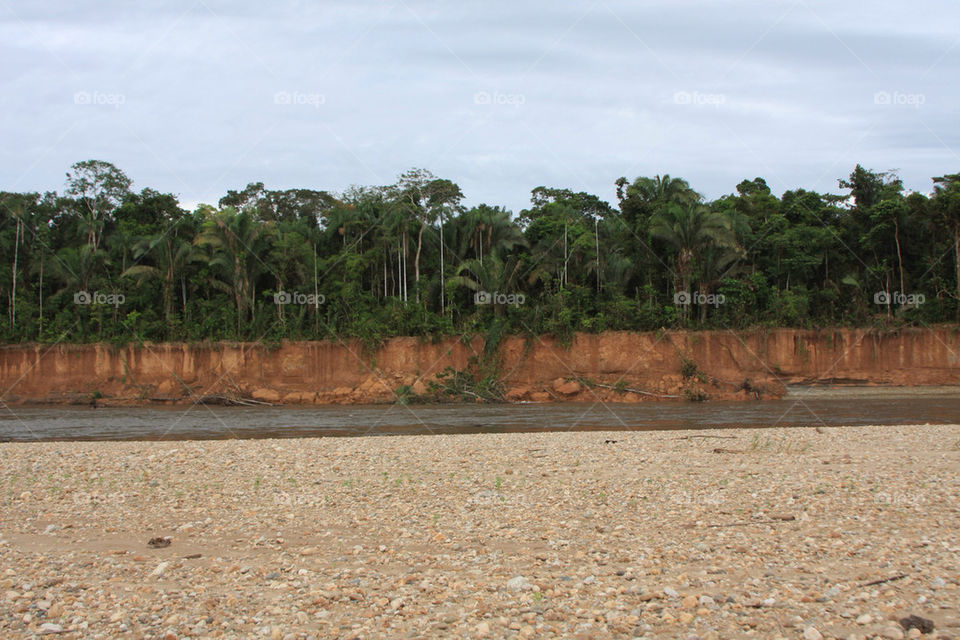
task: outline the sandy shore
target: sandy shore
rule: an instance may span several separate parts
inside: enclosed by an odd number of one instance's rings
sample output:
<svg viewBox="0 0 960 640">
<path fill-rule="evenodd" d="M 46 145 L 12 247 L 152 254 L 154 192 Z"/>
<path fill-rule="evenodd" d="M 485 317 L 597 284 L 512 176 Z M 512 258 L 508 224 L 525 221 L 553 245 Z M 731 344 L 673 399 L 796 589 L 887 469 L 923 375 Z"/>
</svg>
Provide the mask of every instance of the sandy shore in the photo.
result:
<svg viewBox="0 0 960 640">
<path fill-rule="evenodd" d="M 911 613 L 933 621 L 937 628 L 923 637 L 960 638 L 960 426 L 943 426 L 606 433 L 570 433 L 144 443 L 72 443 L 0 444 L 0 637 L 141 638 L 404 638 L 437 637 L 722 638 L 919 637 L 897 622 Z M 167 548 L 150 548 L 149 538 L 171 536 Z"/>
</svg>

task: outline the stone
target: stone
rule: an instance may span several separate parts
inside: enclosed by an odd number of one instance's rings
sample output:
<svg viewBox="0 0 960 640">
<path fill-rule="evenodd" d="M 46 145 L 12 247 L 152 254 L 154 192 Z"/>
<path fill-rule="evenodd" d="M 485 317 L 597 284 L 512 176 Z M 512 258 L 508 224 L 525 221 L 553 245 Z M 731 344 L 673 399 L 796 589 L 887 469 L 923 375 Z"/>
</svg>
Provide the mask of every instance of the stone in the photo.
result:
<svg viewBox="0 0 960 640">
<path fill-rule="evenodd" d="M 860 625 L 867 625 L 873 623 L 873 617 L 869 614 L 862 614 L 856 618 L 856 623 Z"/>
<path fill-rule="evenodd" d="M 890 625 L 892 626 L 887 626 L 880 630 L 879 635 L 883 638 L 890 640 L 903 640 L 905 636 L 902 630 L 898 627 Z"/>
<path fill-rule="evenodd" d="M 906 630 L 916 629 L 925 634 L 934 632 L 935 626 L 934 621 L 915 615 L 910 615 L 899 620 L 899 624 Z"/>
<path fill-rule="evenodd" d="M 60 634 L 64 631 L 62 626 L 58 624 L 49 622 L 41 625 L 39 629 L 39 635 L 47 635 Z"/>
<path fill-rule="evenodd" d="M 804 640 L 822 640 L 823 638 L 822 634 L 813 626 L 807 626 L 803 633 Z"/>
<path fill-rule="evenodd" d="M 552 384 L 553 390 L 558 394 L 564 396 L 570 396 L 575 395 L 581 391 L 581 387 L 579 383 L 573 380 L 567 381 L 561 378 L 557 378 Z"/>
<path fill-rule="evenodd" d="M 682 608 L 687 609 L 692 609 L 696 608 L 698 604 L 698 600 L 696 596 L 692 595 L 687 595 L 689 596 L 684 597 L 681 603 Z"/>
<path fill-rule="evenodd" d="M 506 585 L 508 589 L 515 591 L 531 590 L 534 586 L 523 576 L 517 576 L 507 581 Z"/>
</svg>

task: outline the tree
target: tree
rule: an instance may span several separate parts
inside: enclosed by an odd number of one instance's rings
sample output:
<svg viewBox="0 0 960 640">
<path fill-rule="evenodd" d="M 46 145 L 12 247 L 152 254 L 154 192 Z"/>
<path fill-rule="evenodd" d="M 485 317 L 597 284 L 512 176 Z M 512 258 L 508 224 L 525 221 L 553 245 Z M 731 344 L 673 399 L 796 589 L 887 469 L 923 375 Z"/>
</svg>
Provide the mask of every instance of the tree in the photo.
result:
<svg viewBox="0 0 960 640">
<path fill-rule="evenodd" d="M 729 221 L 726 217 L 701 205 L 681 206 L 673 203 L 660 209 L 651 221 L 651 233 L 669 244 L 677 251 L 675 276 L 681 281 L 682 291 L 690 294 L 691 277 L 694 272 L 697 256 L 710 247 L 732 248 L 736 246 L 736 238 Z M 682 314 L 686 317 L 686 306 Z"/>
<path fill-rule="evenodd" d="M 255 304 L 257 277 L 269 268 L 260 256 L 267 253 L 273 230 L 272 223 L 259 222 L 249 210 L 237 212 L 232 206 L 218 211 L 208 208 L 203 210 L 204 218 L 203 229 L 193 242 L 198 246 L 211 248 L 208 263 L 219 272 L 219 278 L 212 281 L 213 286 L 231 294 L 236 308 L 237 336 L 243 335 L 242 325 L 252 319 L 252 311 Z"/>
<path fill-rule="evenodd" d="M 112 219 L 112 215 L 130 192 L 131 180 L 119 169 L 109 162 L 97 160 L 89 160 L 75 163 L 67 173 L 67 195 L 76 198 L 78 202 L 83 228 L 86 232 L 88 243 L 94 251 L 98 249 L 105 224 Z"/>
</svg>

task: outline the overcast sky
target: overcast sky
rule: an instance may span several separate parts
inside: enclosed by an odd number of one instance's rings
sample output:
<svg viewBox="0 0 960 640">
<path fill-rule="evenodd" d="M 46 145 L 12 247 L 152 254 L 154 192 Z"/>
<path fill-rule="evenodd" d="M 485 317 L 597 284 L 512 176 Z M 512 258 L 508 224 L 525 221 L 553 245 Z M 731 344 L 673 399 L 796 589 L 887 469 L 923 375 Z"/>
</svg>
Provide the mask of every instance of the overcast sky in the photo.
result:
<svg viewBox="0 0 960 640">
<path fill-rule="evenodd" d="M 353 184 L 389 184 L 405 169 L 422 166 L 461 185 L 468 204 L 501 204 L 518 213 L 538 184 L 589 191 L 615 203 L 615 178 L 668 173 L 685 178 L 708 199 L 731 193 L 742 178 L 764 177 L 776 193 L 798 187 L 832 192 L 857 162 L 877 170 L 898 169 L 908 188 L 929 192 L 931 176 L 960 171 L 960 4 L 955 0 L 912 2 L 694 2 L 422 1 L 265 2 L 177 1 L 95 2 L 56 0 L 34 3 L 0 0 L 0 190 L 63 190 L 65 170 L 75 161 L 94 158 L 114 162 L 142 187 L 177 193 L 186 205 L 217 201 L 225 192 L 258 180 L 275 189 L 301 187 L 339 191 Z"/>
</svg>

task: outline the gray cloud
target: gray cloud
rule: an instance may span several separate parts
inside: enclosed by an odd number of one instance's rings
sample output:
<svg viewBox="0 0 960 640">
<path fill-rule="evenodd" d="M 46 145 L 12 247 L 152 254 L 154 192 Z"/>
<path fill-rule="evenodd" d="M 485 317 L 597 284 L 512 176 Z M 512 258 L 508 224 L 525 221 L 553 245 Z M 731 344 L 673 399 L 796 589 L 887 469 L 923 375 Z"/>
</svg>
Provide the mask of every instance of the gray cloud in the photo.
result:
<svg viewBox="0 0 960 640">
<path fill-rule="evenodd" d="M 709 198 L 731 192 L 740 179 L 763 175 L 776 190 L 799 187 L 827 191 L 858 162 L 877 169 L 898 168 L 908 188 L 930 190 L 929 177 L 960 169 L 956 72 L 960 59 L 959 6 L 946 0 L 926 4 L 923 12 L 892 2 L 874 2 L 870 11 L 826 2 L 668 2 L 522 3 L 390 1 L 261 4 L 221 2 L 76 3 L 57 0 L 36 5 L 0 4 L 0 82 L 2 189 L 61 189 L 66 168 L 78 159 L 99 158 L 113 161 L 142 186 L 177 192 L 185 202 L 215 201 L 227 190 L 260 179 L 275 188 L 299 186 L 340 190 L 352 184 L 387 184 L 408 167 L 423 166 L 462 185 L 470 203 L 504 204 L 517 212 L 527 204 L 530 189 L 543 184 L 590 191 L 612 200 L 616 177 L 666 173 L 683 176 Z"/>
</svg>

